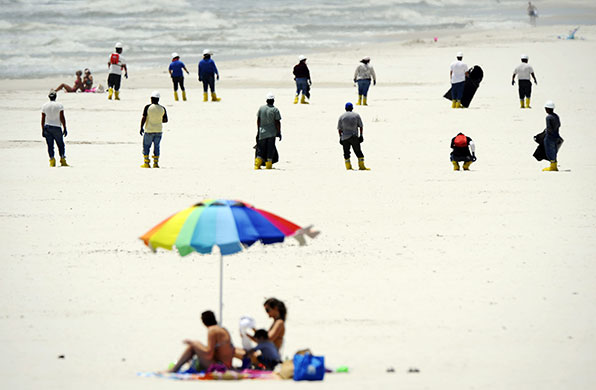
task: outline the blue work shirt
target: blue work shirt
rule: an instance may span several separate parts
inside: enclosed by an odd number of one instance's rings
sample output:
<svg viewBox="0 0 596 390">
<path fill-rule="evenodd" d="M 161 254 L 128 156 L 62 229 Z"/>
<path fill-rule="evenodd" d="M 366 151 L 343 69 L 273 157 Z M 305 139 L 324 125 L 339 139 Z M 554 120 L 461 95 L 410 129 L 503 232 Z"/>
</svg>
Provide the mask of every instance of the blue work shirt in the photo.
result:
<svg viewBox="0 0 596 390">
<path fill-rule="evenodd" d="M 183 77 L 183 68 L 185 68 L 185 64 L 181 61 L 177 60 L 172 62 L 169 66 L 169 70 L 172 71 L 171 76 L 172 77 Z"/>
<path fill-rule="evenodd" d="M 212 59 L 208 59 L 208 60 L 203 59 L 199 62 L 198 67 L 198 75 L 201 80 L 204 76 L 216 74 L 218 75 L 218 71 L 214 61 Z"/>
</svg>

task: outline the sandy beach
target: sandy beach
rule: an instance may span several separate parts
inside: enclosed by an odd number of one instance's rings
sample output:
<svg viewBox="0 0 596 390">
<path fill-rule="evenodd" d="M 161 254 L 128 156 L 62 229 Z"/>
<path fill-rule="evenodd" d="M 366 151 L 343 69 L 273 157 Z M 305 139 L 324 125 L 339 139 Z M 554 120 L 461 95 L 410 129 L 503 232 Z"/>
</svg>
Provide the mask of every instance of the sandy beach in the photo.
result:
<svg viewBox="0 0 596 390">
<path fill-rule="evenodd" d="M 182 353 L 182 339 L 206 339 L 199 313 L 218 306 L 219 254 L 181 256 L 171 251 L 152 252 L 137 238 L 169 215 L 207 198 L 240 199 L 304 226 L 312 224 L 323 233 L 303 248 L 293 238 L 274 246 L 257 245 L 224 261 L 224 323 L 239 346 L 238 318 L 250 314 L 263 329 L 271 325 L 261 305 L 268 296 L 282 299 L 288 307 L 284 357 L 306 347 L 325 357 L 329 367 L 348 365 L 350 374 L 330 374 L 316 387 L 346 389 L 591 389 L 595 387 L 596 313 L 596 186 L 593 153 L 596 147 L 592 104 L 596 93 L 596 27 L 582 27 L 575 42 L 556 38 L 570 29 L 567 25 L 534 28 L 457 33 L 423 34 L 377 45 L 217 63 L 222 77 L 216 88 L 223 101 L 203 103 L 195 65 L 188 63 L 187 102 L 174 102 L 167 68 L 137 73 L 129 63 L 131 77 L 123 82 L 120 102 L 108 101 L 106 94 L 58 94 L 69 124 L 66 151 L 69 168 L 50 168 L 40 125 L 40 110 L 49 89 L 74 77 L 33 80 L 0 80 L 1 144 L 4 167 L 0 176 L 0 231 L 3 247 L 0 264 L 0 387 L 7 389 L 80 389 L 275 388 L 296 386 L 293 381 L 187 382 L 137 377 L 138 372 L 163 370 Z M 369 54 L 379 80 L 369 93 L 369 107 L 355 107 L 365 123 L 363 151 L 371 172 L 346 171 L 335 125 L 346 101 L 357 100 L 351 78 L 360 58 Z M 282 115 L 283 142 L 277 144 L 281 159 L 272 171 L 253 171 L 256 112 L 271 90 Z M 139 125 L 143 108 L 156 88 L 169 115 L 161 146 L 161 169 L 143 169 Z M 449 87 L 449 66 L 460 49 L 468 66 L 480 65 L 486 74 L 469 109 L 454 111 L 442 96 Z M 559 172 L 541 172 L 548 163 L 535 161 L 533 136 L 545 129 L 544 101 L 555 100 L 565 142 L 559 153 Z M 511 75 L 522 53 L 528 54 L 539 83 L 533 88 L 532 109 L 520 110 L 516 87 L 510 86 Z M 478 160 L 468 172 L 454 172 L 449 159 L 450 141 L 460 130 L 475 140 Z M 294 87 L 291 72 L 299 54 L 306 54 L 313 81 L 311 105 L 293 105 Z M 106 73 L 95 72 L 95 80 L 105 86 Z"/>
</svg>

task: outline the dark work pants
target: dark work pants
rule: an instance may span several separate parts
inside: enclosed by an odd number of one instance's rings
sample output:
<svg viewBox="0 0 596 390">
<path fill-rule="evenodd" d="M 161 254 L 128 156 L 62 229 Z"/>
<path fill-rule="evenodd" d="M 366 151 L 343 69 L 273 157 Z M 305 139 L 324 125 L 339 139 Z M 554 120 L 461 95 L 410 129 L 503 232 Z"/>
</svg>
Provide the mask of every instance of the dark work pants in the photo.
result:
<svg viewBox="0 0 596 390">
<path fill-rule="evenodd" d="M 113 88 L 115 91 L 119 91 L 121 82 L 121 75 L 115 74 L 110 73 L 108 76 L 108 86 L 109 88 Z"/>
<path fill-rule="evenodd" d="M 211 73 L 213 74 L 207 74 L 203 75 L 202 80 L 203 85 L 204 93 L 208 93 L 208 88 L 210 88 L 212 93 L 216 92 L 215 91 L 215 74 Z"/>
<path fill-rule="evenodd" d="M 172 77 L 174 91 L 178 91 L 178 85 L 182 91 L 185 91 L 184 82 L 184 77 L 182 76 L 180 77 Z"/>
<path fill-rule="evenodd" d="M 62 131 L 61 127 L 54 126 L 48 125 L 44 125 L 44 136 L 46 140 L 48 152 L 50 158 L 54 158 L 54 141 L 58 148 L 61 157 L 65 157 L 65 146 L 63 138 Z"/>
<path fill-rule="evenodd" d="M 346 160 L 350 158 L 350 149 L 351 147 L 358 158 L 363 158 L 364 156 L 361 150 L 360 143 L 360 142 L 357 136 L 353 136 L 350 138 L 342 141 L 343 151 L 344 153 L 344 157 Z"/>
<path fill-rule="evenodd" d="M 463 96 L 465 83 L 464 81 L 461 82 L 452 84 L 452 100 L 454 100 L 461 101 Z"/>
<path fill-rule="evenodd" d="M 519 80 L 518 85 L 519 97 L 520 99 L 524 99 L 525 97 L 530 98 L 531 96 L 532 85 L 530 80 Z"/>
<path fill-rule="evenodd" d="M 267 161 L 268 160 L 273 160 L 275 148 L 275 137 L 271 137 L 267 138 L 258 140 L 258 148 L 260 153 L 259 157 Z"/>
</svg>

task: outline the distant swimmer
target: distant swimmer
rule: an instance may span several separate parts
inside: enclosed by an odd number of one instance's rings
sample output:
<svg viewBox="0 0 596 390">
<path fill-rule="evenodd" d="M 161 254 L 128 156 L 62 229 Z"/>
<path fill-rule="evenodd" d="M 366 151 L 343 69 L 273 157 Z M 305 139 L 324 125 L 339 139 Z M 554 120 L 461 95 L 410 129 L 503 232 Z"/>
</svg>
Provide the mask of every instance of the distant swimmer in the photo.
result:
<svg viewBox="0 0 596 390">
<path fill-rule="evenodd" d="M 213 53 L 208 49 L 203 50 L 203 59 L 199 62 L 198 67 L 198 80 L 203 83 L 204 94 L 203 95 L 203 100 L 204 102 L 208 101 L 208 90 L 210 87 L 211 93 L 212 101 L 217 102 L 221 100 L 221 99 L 217 97 L 215 90 L 215 79 L 219 80 L 219 75 L 218 70 L 215 63 L 211 57 Z"/>
<path fill-rule="evenodd" d="M 56 91 L 51 90 L 48 95 L 49 101 L 42 106 L 41 122 L 42 136 L 46 140 L 48 153 L 50 158 L 49 162 L 51 167 L 56 167 L 56 161 L 54 155 L 54 141 L 59 149 L 60 161 L 61 166 L 68 166 L 65 157 L 65 146 L 63 137 L 67 137 L 66 121 L 64 113 L 64 106 L 56 101 Z"/>
<path fill-rule="evenodd" d="M 452 138 L 451 143 L 451 147 L 452 151 L 450 155 L 450 159 L 452 162 L 454 171 L 459 171 L 460 167 L 459 162 L 463 162 L 463 170 L 468 171 L 471 164 L 476 161 L 475 150 L 475 145 L 473 140 L 469 137 L 460 132 L 456 136 Z"/>
<path fill-rule="evenodd" d="M 143 148 L 144 164 L 140 166 L 143 168 L 150 168 L 150 161 L 149 157 L 151 145 L 153 145 L 154 154 L 153 157 L 153 168 L 159 168 L 160 145 L 163 129 L 162 123 L 168 123 L 166 108 L 159 104 L 160 94 L 158 91 L 153 91 L 151 95 L 151 104 L 146 105 L 144 108 L 140 125 L 140 135 L 143 136 Z"/>
<path fill-rule="evenodd" d="M 544 107 L 547 114 L 546 119 L 546 127 L 544 131 L 544 148 L 546 157 L 550 162 L 550 166 L 543 169 L 543 171 L 558 171 L 557 160 L 557 156 L 558 150 L 563 142 L 562 138 L 560 137 L 559 130 L 561 124 L 559 116 L 554 112 L 555 106 L 553 101 L 550 100 L 545 103 Z"/>
<path fill-rule="evenodd" d="M 452 108 L 463 108 L 461 101 L 464 93 L 464 89 L 466 78 L 468 75 L 468 67 L 463 61 L 463 53 L 459 51 L 456 55 L 456 61 L 452 62 L 450 66 L 450 78 L 452 86 Z"/>
<path fill-rule="evenodd" d="M 184 84 L 184 76 L 183 69 L 188 75 L 189 73 L 184 64 L 180 59 L 179 54 L 174 52 L 172 55 L 172 60 L 169 66 L 169 72 L 172 79 L 174 91 L 174 97 L 175 101 L 179 100 L 177 91 L 179 86 L 180 86 L 183 101 L 187 101 L 186 94 Z"/>
<path fill-rule="evenodd" d="M 110 55 L 108 63 L 109 72 L 108 77 L 108 99 L 112 100 L 112 95 L 114 94 L 116 100 L 120 100 L 119 96 L 119 92 L 121 83 L 121 77 L 123 69 L 125 78 L 128 78 L 127 68 L 126 63 L 122 55 L 123 48 L 122 43 L 118 42 L 115 45 L 115 51 Z"/>
<path fill-rule="evenodd" d="M 275 142 L 276 137 L 282 140 L 281 127 L 281 116 L 278 108 L 274 107 L 275 97 L 272 93 L 268 93 L 266 97 L 266 105 L 261 106 L 257 113 L 257 149 L 254 168 L 256 170 L 260 169 L 264 161 L 267 169 L 273 169 L 274 157 L 276 151 Z"/>
<path fill-rule="evenodd" d="M 370 63 L 370 57 L 366 56 L 361 59 L 355 71 L 353 80 L 358 86 L 358 101 L 355 105 L 367 105 L 367 96 L 370 85 L 372 79 L 373 85 L 376 85 L 376 75 L 373 67 Z"/>
<path fill-rule="evenodd" d="M 65 83 L 60 84 L 55 90 L 56 92 L 61 90 L 62 89 L 63 89 L 67 92 L 72 93 L 70 92 L 84 91 L 84 86 L 82 78 L 81 79 L 82 71 L 77 69 L 76 74 L 76 78 L 74 83 L 72 87 L 68 85 Z"/>
<path fill-rule="evenodd" d="M 515 68 L 513 72 L 512 79 L 512 86 L 515 85 L 515 78 L 517 74 L 518 80 L 518 88 L 519 92 L 520 106 L 522 109 L 527 108 L 531 108 L 530 104 L 532 88 L 531 77 L 534 79 L 534 82 L 537 86 L 537 80 L 534 73 L 533 67 L 528 64 L 528 56 L 524 54 L 520 56 L 522 63 Z M 524 97 L 525 99 L 525 105 L 524 102 Z"/>
<path fill-rule="evenodd" d="M 364 141 L 363 134 L 363 123 L 359 114 L 354 112 L 352 102 L 345 103 L 345 112 L 339 118 L 337 127 L 340 138 L 339 142 L 342 146 L 346 170 L 352 170 L 350 154 L 352 148 L 358 159 L 359 170 L 371 170 L 365 166 L 364 159 L 364 155 L 361 149 L 361 145 Z"/>
<path fill-rule="evenodd" d="M 527 13 L 530 18 L 530 21 L 532 25 L 535 25 L 536 23 L 536 19 L 538 16 L 538 11 L 537 7 L 530 2 L 528 2 Z"/>
<path fill-rule="evenodd" d="M 310 100 L 310 88 L 312 84 L 309 69 L 306 63 L 307 59 L 304 55 L 300 55 L 298 64 L 294 66 L 293 70 L 294 78 L 296 85 L 296 95 L 294 100 L 294 104 L 297 104 L 301 93 L 302 95 L 300 102 L 302 104 L 308 104 L 310 103 L 304 99 L 307 98 Z"/>
</svg>

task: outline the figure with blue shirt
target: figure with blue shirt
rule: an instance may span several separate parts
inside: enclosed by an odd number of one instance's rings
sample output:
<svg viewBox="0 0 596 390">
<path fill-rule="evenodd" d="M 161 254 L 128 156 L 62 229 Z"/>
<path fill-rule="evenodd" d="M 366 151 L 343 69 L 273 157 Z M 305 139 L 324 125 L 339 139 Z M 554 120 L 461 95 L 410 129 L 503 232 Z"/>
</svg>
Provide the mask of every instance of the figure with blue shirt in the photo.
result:
<svg viewBox="0 0 596 390">
<path fill-rule="evenodd" d="M 198 67 L 198 80 L 203 83 L 204 94 L 203 95 L 203 100 L 204 102 L 208 101 L 208 89 L 211 88 L 211 96 L 213 102 L 217 102 L 222 99 L 218 98 L 215 92 L 215 79 L 219 80 L 219 75 L 218 70 L 215 63 L 211 58 L 212 52 L 208 49 L 203 50 L 203 59 L 199 62 Z"/>
<path fill-rule="evenodd" d="M 180 57 L 178 53 L 174 52 L 172 55 L 172 61 L 169 66 L 169 72 L 173 82 L 174 90 L 174 95 L 175 101 L 178 101 L 179 99 L 177 91 L 180 86 L 183 101 L 187 100 L 185 91 L 184 82 L 184 78 L 183 69 L 188 75 L 189 73 L 184 64 L 181 60 L 180 62 Z"/>
</svg>

